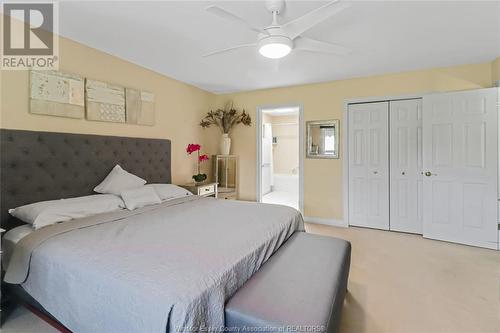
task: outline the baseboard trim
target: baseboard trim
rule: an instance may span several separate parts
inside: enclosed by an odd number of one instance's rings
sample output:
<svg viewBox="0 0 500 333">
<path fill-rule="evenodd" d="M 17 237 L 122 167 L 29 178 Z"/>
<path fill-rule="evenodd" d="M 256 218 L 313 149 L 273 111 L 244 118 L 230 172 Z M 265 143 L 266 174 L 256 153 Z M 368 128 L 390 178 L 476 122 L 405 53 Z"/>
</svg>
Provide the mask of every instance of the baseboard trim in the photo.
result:
<svg viewBox="0 0 500 333">
<path fill-rule="evenodd" d="M 315 217 L 305 216 L 303 221 L 310 223 L 326 225 L 332 226 L 343 227 L 348 227 L 348 226 L 343 220 L 331 219 Z"/>
</svg>

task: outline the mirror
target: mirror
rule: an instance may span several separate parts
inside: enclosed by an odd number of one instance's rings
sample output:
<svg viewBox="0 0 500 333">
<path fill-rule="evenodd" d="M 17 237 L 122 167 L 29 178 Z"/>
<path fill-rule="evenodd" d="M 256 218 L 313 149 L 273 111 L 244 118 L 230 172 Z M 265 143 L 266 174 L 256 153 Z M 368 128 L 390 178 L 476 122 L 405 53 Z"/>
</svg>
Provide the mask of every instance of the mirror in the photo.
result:
<svg viewBox="0 0 500 333">
<path fill-rule="evenodd" d="M 307 149 L 306 154 L 307 158 L 331 158 L 335 159 L 339 158 L 339 120 L 327 120 L 323 121 L 307 121 Z"/>
</svg>

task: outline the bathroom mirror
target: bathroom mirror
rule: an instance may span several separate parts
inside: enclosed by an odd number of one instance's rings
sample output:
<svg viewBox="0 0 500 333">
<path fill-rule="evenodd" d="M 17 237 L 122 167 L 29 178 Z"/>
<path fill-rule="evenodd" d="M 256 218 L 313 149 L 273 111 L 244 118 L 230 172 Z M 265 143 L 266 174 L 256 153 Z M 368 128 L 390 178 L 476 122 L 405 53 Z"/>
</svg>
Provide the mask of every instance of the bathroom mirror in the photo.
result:
<svg viewBox="0 0 500 333">
<path fill-rule="evenodd" d="M 326 120 L 322 121 L 307 121 L 307 147 L 306 154 L 307 158 L 331 158 L 335 159 L 339 158 L 339 120 Z"/>
</svg>

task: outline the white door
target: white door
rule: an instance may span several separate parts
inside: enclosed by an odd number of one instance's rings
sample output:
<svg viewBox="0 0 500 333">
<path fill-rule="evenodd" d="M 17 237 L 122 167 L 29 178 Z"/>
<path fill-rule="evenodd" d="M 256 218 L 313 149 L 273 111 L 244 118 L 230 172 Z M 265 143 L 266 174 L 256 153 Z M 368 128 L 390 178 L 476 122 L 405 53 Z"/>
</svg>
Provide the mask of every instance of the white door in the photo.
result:
<svg viewBox="0 0 500 333">
<path fill-rule="evenodd" d="M 424 97 L 423 102 L 424 219 L 423 230 L 424 237 L 496 249 L 498 240 L 497 221 L 497 171 L 498 155 L 497 88 L 439 94 Z"/>
<path fill-rule="evenodd" d="M 368 227 L 389 230 L 389 181 L 388 158 L 388 115 L 389 103 L 384 101 L 379 103 L 351 104 L 348 109 L 349 123 L 349 225 Z"/>
<path fill-rule="evenodd" d="M 410 100 L 390 101 L 390 135 L 390 230 L 422 234 L 422 198 L 423 200 L 422 192 L 423 188 L 422 179 L 422 99 L 414 99 Z"/>
</svg>

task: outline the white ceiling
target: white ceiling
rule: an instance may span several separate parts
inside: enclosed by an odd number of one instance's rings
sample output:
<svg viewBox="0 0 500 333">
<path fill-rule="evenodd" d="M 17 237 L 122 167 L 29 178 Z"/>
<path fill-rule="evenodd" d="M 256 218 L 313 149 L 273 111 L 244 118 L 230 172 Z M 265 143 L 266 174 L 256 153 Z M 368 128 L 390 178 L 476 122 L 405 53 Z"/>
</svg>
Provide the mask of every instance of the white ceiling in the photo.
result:
<svg viewBox="0 0 500 333">
<path fill-rule="evenodd" d="M 344 57 L 297 51 L 280 60 L 264 59 L 255 49 L 245 49 L 207 58 L 200 56 L 210 51 L 256 41 L 256 33 L 227 22 L 205 11 L 204 7 L 214 3 L 258 26 L 269 26 L 270 16 L 261 1 L 70 1 L 60 3 L 60 31 L 62 35 L 187 83 L 215 93 L 221 93 L 301 84 L 453 65 L 490 61 L 500 55 L 500 2 L 460 1 L 439 2 L 435 1 L 358 1 L 345 11 L 319 24 L 303 35 L 325 41 L 340 43 L 355 50 L 352 54 Z M 325 3 L 325 1 L 288 1 L 280 22 L 289 21 Z"/>
</svg>

